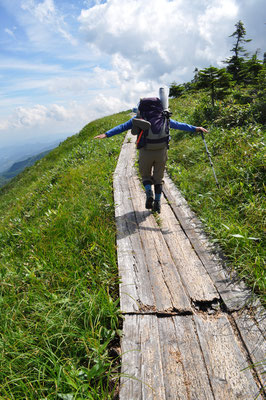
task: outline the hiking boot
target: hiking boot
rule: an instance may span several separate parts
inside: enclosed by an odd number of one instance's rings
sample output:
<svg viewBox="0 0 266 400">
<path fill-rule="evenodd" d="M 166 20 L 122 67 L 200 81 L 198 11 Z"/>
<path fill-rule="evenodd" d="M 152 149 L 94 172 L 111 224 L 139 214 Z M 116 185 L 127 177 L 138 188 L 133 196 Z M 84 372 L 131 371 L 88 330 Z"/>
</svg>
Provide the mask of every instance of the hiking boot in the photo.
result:
<svg viewBox="0 0 266 400">
<path fill-rule="evenodd" d="M 153 203 L 154 199 L 153 198 L 153 194 L 152 190 L 148 190 L 147 192 L 146 190 L 146 201 L 145 205 L 146 209 L 152 209 L 153 207 Z"/>
<path fill-rule="evenodd" d="M 155 212 L 160 213 L 161 209 L 161 206 L 160 201 L 156 200 L 155 200 L 153 204 L 152 211 Z"/>
</svg>

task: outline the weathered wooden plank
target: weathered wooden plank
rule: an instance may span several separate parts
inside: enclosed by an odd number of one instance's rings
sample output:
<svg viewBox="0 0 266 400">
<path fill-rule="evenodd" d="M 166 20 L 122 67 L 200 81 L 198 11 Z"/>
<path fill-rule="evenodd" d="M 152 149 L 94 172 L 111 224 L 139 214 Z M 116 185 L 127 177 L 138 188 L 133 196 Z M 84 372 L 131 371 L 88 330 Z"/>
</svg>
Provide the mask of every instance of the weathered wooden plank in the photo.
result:
<svg viewBox="0 0 266 400">
<path fill-rule="evenodd" d="M 120 280 L 119 288 L 120 294 L 120 308 L 131 312 L 137 309 L 137 292 L 135 283 L 134 266 L 135 261 L 133 255 L 133 250 L 130 242 L 127 238 L 128 232 L 126 221 L 124 203 L 129 200 L 125 198 L 125 193 L 123 190 L 123 182 L 121 186 L 120 176 L 125 160 L 125 151 L 123 151 L 124 144 L 120 153 L 120 154 L 114 176 L 113 184 L 114 190 L 115 213 L 117 232 L 117 257 Z"/>
<path fill-rule="evenodd" d="M 216 318 L 197 315 L 193 316 L 177 316 L 162 318 L 152 315 L 126 315 L 124 323 L 124 335 L 122 341 L 122 372 L 120 396 L 120 400 L 139 399 L 162 399 L 233 400 L 237 399 L 241 400 L 252 399 L 258 394 L 259 388 L 250 370 L 245 370 L 247 363 L 245 353 L 237 339 L 226 316 L 222 315 Z M 257 397 L 262 400 L 262 396 Z"/>
<path fill-rule="evenodd" d="M 194 301 L 198 301 L 202 302 L 207 301 L 212 301 L 215 299 L 219 299 L 219 295 L 212 281 L 202 263 L 193 249 L 189 240 L 181 228 L 171 208 L 163 197 L 162 201 L 161 222 L 161 228 L 163 233 L 164 239 L 168 245 L 171 254 L 182 280 L 183 284 L 188 292 L 190 297 Z"/>
<path fill-rule="evenodd" d="M 196 336 L 193 318 L 192 316 L 175 316 L 171 318 L 159 318 L 158 321 L 163 370 L 164 372 L 164 384 L 167 399 L 183 400 L 187 399 L 208 400 L 213 400 L 214 398 L 209 382 L 208 376 L 201 350 Z"/>
<path fill-rule="evenodd" d="M 234 319 L 238 328 L 243 341 L 247 348 L 254 368 L 259 378 L 262 385 L 266 387 L 266 367 L 265 363 L 266 353 L 266 343 L 265 338 L 258 325 L 256 319 L 251 317 L 249 310 L 242 310 L 241 312 L 233 314 Z"/>
<path fill-rule="evenodd" d="M 122 373 L 120 393 L 120 400 L 150 399 L 189 400 L 193 399 L 202 400 L 214 400 L 202 354 L 195 332 L 192 317 L 186 317 L 182 316 L 176 317 L 159 318 L 153 315 L 126 315 L 124 322 L 124 335 L 122 339 Z"/>
<path fill-rule="evenodd" d="M 150 281 L 152 285 L 158 311 L 161 312 L 176 310 L 183 312 L 186 311 L 191 311 L 190 301 L 185 290 L 170 253 L 159 227 L 156 223 L 154 218 L 149 212 L 145 211 L 146 218 L 140 218 L 144 211 L 145 197 L 144 190 L 140 191 L 140 184 L 136 177 L 130 181 L 131 194 L 136 193 L 138 194 L 132 199 L 140 229 L 140 235 L 149 270 Z"/>
<path fill-rule="evenodd" d="M 120 400 L 141 399 L 142 386 L 141 377 L 142 360 L 141 351 L 140 322 L 140 317 L 136 315 L 124 316 L 123 329 L 123 337 L 121 342 L 122 362 L 121 374 L 120 383 L 120 390 L 119 394 Z"/>
<path fill-rule="evenodd" d="M 154 246 L 162 271 L 166 285 L 171 296 L 173 307 L 176 310 L 180 312 L 192 312 L 190 300 L 187 294 L 186 289 L 181 280 L 176 267 L 167 247 L 162 239 L 161 235 L 160 235 L 154 233 L 152 234 L 153 238 Z"/>
<path fill-rule="evenodd" d="M 163 377 L 164 373 L 162 363 L 160 345 L 160 341 L 158 327 L 158 320 L 157 316 L 147 316 L 142 319 L 141 342 L 142 367 L 141 372 L 141 379 L 144 384 L 142 387 L 142 399 L 156 399 L 161 400 L 166 399 L 165 394 L 165 389 Z"/>
<path fill-rule="evenodd" d="M 150 282 L 153 289 L 155 300 L 156 310 L 161 312 L 173 310 L 173 306 L 171 296 L 165 282 L 164 277 L 159 260 L 158 259 L 156 251 L 154 251 L 154 246 L 152 234 L 153 230 L 158 234 L 159 229 L 155 222 L 151 213 L 144 208 L 144 195 L 140 190 L 139 182 L 133 178 L 130 183 L 131 193 L 135 195 L 133 199 L 134 208 L 136 212 L 136 217 L 138 222 L 141 241 L 144 254 L 147 261 Z"/>
<path fill-rule="evenodd" d="M 195 215 L 189 208 L 185 200 L 168 176 L 165 176 L 164 192 L 174 212 L 197 254 L 208 273 L 227 307 L 231 312 L 239 310 L 246 305 L 251 296 L 251 291 L 241 282 L 233 282 L 231 277 L 225 270 L 220 262 L 211 255 L 209 248 L 208 241 L 203 239 L 203 235 L 200 234 L 201 228 L 201 224 Z"/>
<path fill-rule="evenodd" d="M 155 300 L 156 312 L 170 312 L 174 310 L 172 299 L 165 281 L 163 272 L 159 261 L 157 255 L 154 250 L 152 240 L 149 236 L 152 234 L 150 232 L 148 236 L 146 231 L 141 231 L 140 234 L 145 247 L 143 250 L 147 261 L 148 266 L 149 278 L 153 291 Z M 176 305 L 177 310 L 179 305 Z"/>
<path fill-rule="evenodd" d="M 137 224 L 128 187 L 128 182 L 121 182 L 116 186 L 120 189 L 123 184 L 123 192 L 122 211 L 116 213 L 117 235 L 118 264 L 119 272 L 121 277 L 120 290 L 120 294 L 121 302 L 120 306 L 122 312 L 135 312 L 140 311 L 140 308 L 147 310 L 150 309 L 154 311 L 154 298 L 149 281 L 146 262 L 141 247 Z"/>
<path fill-rule="evenodd" d="M 123 251 L 120 243 L 117 259 L 118 259 L 120 279 L 120 286 L 119 290 L 120 294 L 120 308 L 122 312 L 136 312 L 139 310 L 138 299 L 138 295 L 136 287 L 136 283 L 134 271 L 134 263 L 135 261 L 133 256 L 127 251 Z"/>
<path fill-rule="evenodd" d="M 114 187 L 115 211 L 117 230 L 117 255 L 119 272 L 121 280 L 120 281 L 120 305 L 121 309 L 130 312 L 138 309 L 137 301 L 138 297 L 136 287 L 136 283 L 135 270 L 134 266 L 136 262 L 134 258 L 133 251 L 129 237 L 130 233 L 127 225 L 126 212 L 127 208 L 124 206 L 130 204 L 129 193 L 125 193 L 125 186 L 123 181 L 122 184 L 119 175 L 116 175 L 116 179 L 114 179 Z"/>
<path fill-rule="evenodd" d="M 115 171 L 114 172 L 114 180 L 117 175 L 122 176 L 123 174 L 124 165 L 125 165 L 127 157 L 127 154 L 130 147 L 130 143 L 128 142 L 129 134 L 129 132 L 126 136 L 121 148 L 121 150 L 118 159 Z"/>
<path fill-rule="evenodd" d="M 258 393 L 260 388 L 255 381 L 251 371 L 244 368 L 248 367 L 248 360 L 246 359 L 244 351 L 233 330 L 228 319 L 224 314 L 217 317 L 210 317 L 194 315 L 194 318 L 200 342 L 208 372 L 215 399 L 224 400 L 231 400 L 239 399 L 243 400 L 255 398 Z M 262 396 L 257 397 L 262 400 Z"/>
<path fill-rule="evenodd" d="M 179 348 L 177 340 L 176 333 L 174 325 L 172 318 L 158 318 L 158 324 L 160 339 L 160 348 L 162 360 L 164 379 L 164 383 L 165 389 L 166 399 L 177 399 L 175 400 L 187 399 L 187 396 L 190 391 L 190 382 L 187 373 L 184 368 L 181 354 Z"/>
<path fill-rule="evenodd" d="M 124 322 L 124 335 L 122 339 L 122 376 L 120 382 L 120 400 L 136 400 L 140 399 L 151 400 L 165 400 L 165 391 L 163 379 L 163 372 L 161 360 L 160 344 L 157 321 L 157 317 L 150 315 L 126 315 Z"/>
<path fill-rule="evenodd" d="M 121 278 L 120 288 L 121 308 L 122 312 L 155 312 L 155 302 L 151 286 L 149 283 L 149 278 L 146 261 L 143 252 L 139 235 L 138 224 L 135 214 L 128 183 L 135 173 L 134 164 L 135 147 L 133 143 L 128 142 L 129 134 L 125 138 L 114 177 L 114 192 L 116 208 L 117 239 L 118 259 L 118 265 Z"/>
</svg>

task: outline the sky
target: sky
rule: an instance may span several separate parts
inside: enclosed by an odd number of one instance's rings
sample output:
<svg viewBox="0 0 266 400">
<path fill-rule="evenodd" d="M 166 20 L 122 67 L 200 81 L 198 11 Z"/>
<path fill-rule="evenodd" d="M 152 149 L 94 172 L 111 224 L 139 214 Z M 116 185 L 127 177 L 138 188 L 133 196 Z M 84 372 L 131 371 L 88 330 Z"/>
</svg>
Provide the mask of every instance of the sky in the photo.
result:
<svg viewBox="0 0 266 400">
<path fill-rule="evenodd" d="M 229 37 L 234 31 L 236 23 L 241 20 L 244 24 L 248 38 L 253 40 L 245 45 L 252 56 L 258 48 L 260 59 L 266 50 L 266 13 L 265 0 L 0 0 L 0 147 L 20 143 L 24 143 L 28 140 L 48 140 L 63 135 L 67 136 L 77 133 L 89 122 L 95 119 L 134 107 L 137 103 L 140 97 L 157 96 L 159 87 L 163 85 L 169 86 L 174 80 L 179 84 L 192 80 L 195 68 L 202 69 L 210 66 L 223 67 L 222 61 L 230 57 L 235 38 Z"/>
</svg>

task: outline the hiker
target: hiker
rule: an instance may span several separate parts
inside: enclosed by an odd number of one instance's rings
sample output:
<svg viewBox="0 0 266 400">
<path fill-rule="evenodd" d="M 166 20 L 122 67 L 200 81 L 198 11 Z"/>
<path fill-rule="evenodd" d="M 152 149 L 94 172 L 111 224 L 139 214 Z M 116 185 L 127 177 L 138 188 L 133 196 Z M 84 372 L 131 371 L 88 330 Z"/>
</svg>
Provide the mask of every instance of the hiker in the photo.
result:
<svg viewBox="0 0 266 400">
<path fill-rule="evenodd" d="M 208 132 L 203 128 L 178 122 L 170 118 L 171 113 L 168 110 L 168 105 L 163 107 L 163 102 L 158 98 L 143 98 L 140 101 L 137 111 L 137 115 L 126 122 L 115 127 L 102 134 L 95 136 L 95 139 L 99 139 L 108 138 L 131 129 L 132 135 L 137 135 L 137 139 L 136 143 L 139 150 L 139 170 L 146 193 L 146 201 L 145 205 L 146 209 L 150 209 L 154 212 L 160 213 L 161 208 L 160 203 L 164 173 L 166 164 L 170 138 L 169 128 L 191 132 Z M 152 185 L 154 185 L 155 199 L 153 195 Z"/>
</svg>

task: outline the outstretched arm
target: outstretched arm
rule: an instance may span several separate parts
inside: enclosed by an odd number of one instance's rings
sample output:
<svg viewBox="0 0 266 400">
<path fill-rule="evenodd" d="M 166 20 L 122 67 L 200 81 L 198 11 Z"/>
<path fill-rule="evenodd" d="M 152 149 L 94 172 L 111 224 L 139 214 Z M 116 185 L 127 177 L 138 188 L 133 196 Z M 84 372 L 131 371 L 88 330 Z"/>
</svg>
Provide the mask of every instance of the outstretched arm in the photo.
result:
<svg viewBox="0 0 266 400">
<path fill-rule="evenodd" d="M 193 132 L 208 132 L 205 128 L 201 127 L 195 127 L 195 126 L 184 123 L 181 123 L 172 119 L 170 119 L 170 128 L 184 131 Z"/>
<path fill-rule="evenodd" d="M 131 119 L 126 122 L 119 125 L 109 130 L 105 133 L 95 136 L 95 139 L 102 139 L 107 137 L 111 137 L 115 135 L 123 132 L 132 128 L 132 119 Z"/>
</svg>

